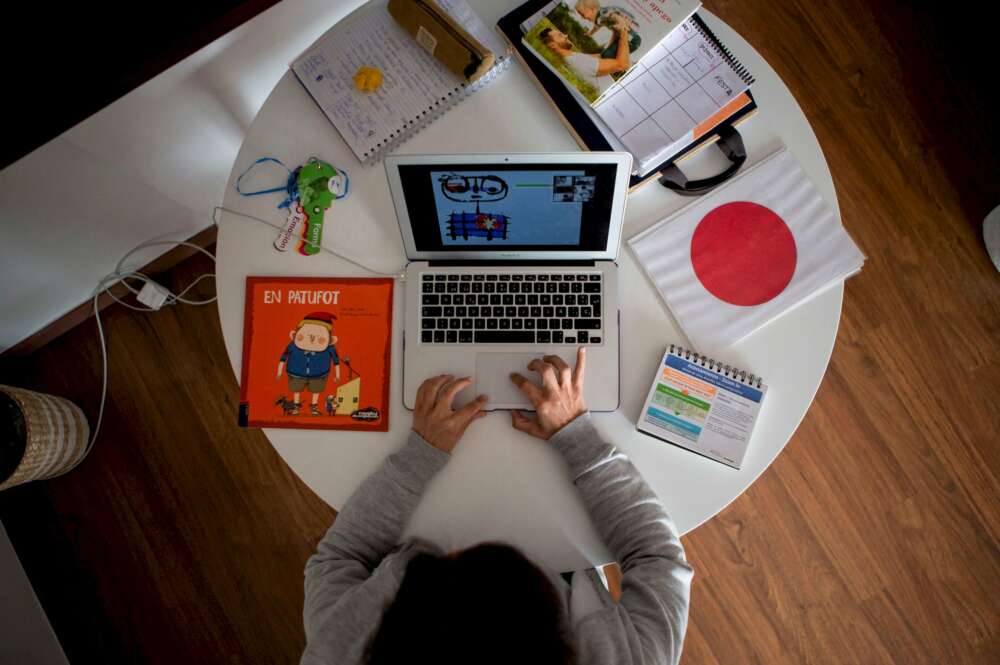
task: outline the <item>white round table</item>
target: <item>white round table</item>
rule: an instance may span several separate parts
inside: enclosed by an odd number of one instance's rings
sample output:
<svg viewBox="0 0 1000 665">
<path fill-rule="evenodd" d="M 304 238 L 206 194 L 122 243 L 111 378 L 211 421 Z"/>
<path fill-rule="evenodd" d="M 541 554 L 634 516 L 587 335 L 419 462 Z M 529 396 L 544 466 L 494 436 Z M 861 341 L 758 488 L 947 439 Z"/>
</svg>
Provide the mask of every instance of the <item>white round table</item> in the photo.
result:
<svg viewBox="0 0 1000 665">
<path fill-rule="evenodd" d="M 629 456 L 660 497 L 683 534 L 712 517 L 749 487 L 783 449 L 809 408 L 827 367 L 839 324 L 843 287 L 839 285 L 813 298 L 732 348 L 702 348 L 704 352 L 763 376 L 770 387 L 742 468 L 738 471 L 636 432 L 634 425 L 666 344 L 687 342 L 628 250 L 623 247 L 617 259 L 621 269 L 622 401 L 618 412 L 592 415 L 603 434 Z M 598 537 L 559 456 L 545 444 L 512 429 L 507 412 L 496 412 L 473 424 L 444 470 L 432 481 L 406 532 L 436 541 L 448 551 L 486 540 L 511 542 L 553 570 L 570 570 L 608 562 L 612 558 Z M 351 196 L 335 203 L 327 217 L 323 245 L 383 272 L 401 272 L 406 262 L 382 164 L 363 169 L 335 130 L 289 71 L 279 81 L 250 127 L 233 169 L 223 207 L 282 223 L 284 214 L 275 209 L 279 196 L 243 198 L 234 189 L 236 177 L 260 156 L 275 156 L 291 166 L 314 155 L 350 171 Z M 517 63 L 498 80 L 459 105 L 399 147 L 405 153 L 446 153 L 576 151 L 578 147 L 526 72 Z M 412 420 L 402 403 L 401 371 L 403 290 L 397 281 L 393 330 L 390 429 L 388 433 L 271 429 L 264 432 L 284 460 L 322 499 L 338 509 L 386 456 L 403 445 Z M 367 276 L 363 270 L 327 253 L 309 258 L 272 249 L 275 231 L 257 222 L 220 212 L 217 257 L 218 308 L 226 345 L 236 375 L 240 376 L 245 278 L 250 275 Z M 741 125 L 750 165 L 786 143 L 830 205 L 838 211 L 835 188 L 821 150 L 805 116 L 782 81 L 754 49 L 720 20 L 702 9 L 701 16 L 757 78 L 752 90 L 759 106 L 758 115 Z M 686 200 L 653 183 L 629 196 L 623 238 L 629 238 L 682 206 Z M 699 178 L 718 170 L 721 159 L 708 149 L 684 162 L 686 174 Z M 489 26 L 519 3 L 472 1 Z"/>
</svg>

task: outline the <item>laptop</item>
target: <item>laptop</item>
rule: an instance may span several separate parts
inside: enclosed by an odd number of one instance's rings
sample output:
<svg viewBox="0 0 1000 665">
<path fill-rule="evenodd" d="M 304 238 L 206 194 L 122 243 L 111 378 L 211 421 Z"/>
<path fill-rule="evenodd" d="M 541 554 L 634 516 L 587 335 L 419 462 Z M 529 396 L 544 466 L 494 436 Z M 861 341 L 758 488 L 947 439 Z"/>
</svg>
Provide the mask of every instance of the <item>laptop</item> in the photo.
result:
<svg viewBox="0 0 1000 665">
<path fill-rule="evenodd" d="M 620 403 L 618 269 L 616 263 L 632 161 L 628 152 L 526 154 L 389 156 L 384 162 L 406 253 L 403 404 L 413 410 L 417 388 L 427 378 L 444 373 L 472 377 L 473 385 L 458 396 L 458 405 L 481 393 L 489 396 L 488 410 L 532 407 L 509 379 L 514 370 L 539 383 L 539 376 L 525 367 L 532 358 L 555 354 L 574 366 L 577 346 L 587 346 L 585 400 L 592 411 L 614 411 Z"/>
</svg>

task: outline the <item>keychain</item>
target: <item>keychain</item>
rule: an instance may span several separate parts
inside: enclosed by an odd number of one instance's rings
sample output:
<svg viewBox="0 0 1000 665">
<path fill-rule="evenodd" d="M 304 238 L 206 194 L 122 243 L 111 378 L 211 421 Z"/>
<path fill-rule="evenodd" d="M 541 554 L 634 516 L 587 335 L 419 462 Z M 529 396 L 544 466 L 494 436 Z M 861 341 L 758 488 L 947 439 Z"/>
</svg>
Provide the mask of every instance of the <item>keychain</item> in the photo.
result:
<svg viewBox="0 0 1000 665">
<path fill-rule="evenodd" d="M 303 236 L 308 218 L 304 211 L 300 202 L 296 201 L 288 207 L 288 214 L 284 228 L 279 234 L 274 243 L 275 248 L 282 252 L 287 251 L 293 236 Z"/>
<path fill-rule="evenodd" d="M 306 217 L 302 241 L 299 246 L 300 253 L 307 255 L 314 255 L 320 252 L 325 214 L 334 200 L 342 199 L 347 195 L 349 182 L 346 172 L 342 172 L 331 165 L 312 157 L 308 162 L 298 169 L 297 180 L 299 200 Z"/>
<path fill-rule="evenodd" d="M 263 157 L 252 163 L 236 180 L 236 191 L 244 196 L 254 196 L 282 192 L 286 194 L 285 199 L 276 207 L 289 210 L 284 226 L 274 242 L 275 249 L 285 252 L 290 245 L 293 237 L 301 238 L 297 248 L 302 255 L 316 255 L 321 248 L 323 226 L 325 215 L 333 201 L 344 198 L 348 194 L 349 178 L 346 172 L 314 157 L 293 171 L 289 169 L 278 159 L 271 157 Z M 242 189 L 242 179 L 259 165 L 273 163 L 283 167 L 288 174 L 284 186 L 267 188 L 248 192 Z"/>
</svg>

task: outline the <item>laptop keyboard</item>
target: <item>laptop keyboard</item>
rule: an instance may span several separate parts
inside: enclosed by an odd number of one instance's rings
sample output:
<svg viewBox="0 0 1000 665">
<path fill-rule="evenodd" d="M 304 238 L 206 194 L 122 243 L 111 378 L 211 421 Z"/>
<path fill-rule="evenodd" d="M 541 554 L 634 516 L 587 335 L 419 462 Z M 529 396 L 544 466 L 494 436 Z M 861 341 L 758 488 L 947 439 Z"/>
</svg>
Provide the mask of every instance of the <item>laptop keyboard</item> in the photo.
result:
<svg viewBox="0 0 1000 665">
<path fill-rule="evenodd" d="M 426 272 L 421 274 L 420 340 L 426 344 L 601 344 L 603 327 L 602 309 L 603 291 L 602 273 L 598 272 L 545 272 L 482 273 L 440 273 Z"/>
</svg>

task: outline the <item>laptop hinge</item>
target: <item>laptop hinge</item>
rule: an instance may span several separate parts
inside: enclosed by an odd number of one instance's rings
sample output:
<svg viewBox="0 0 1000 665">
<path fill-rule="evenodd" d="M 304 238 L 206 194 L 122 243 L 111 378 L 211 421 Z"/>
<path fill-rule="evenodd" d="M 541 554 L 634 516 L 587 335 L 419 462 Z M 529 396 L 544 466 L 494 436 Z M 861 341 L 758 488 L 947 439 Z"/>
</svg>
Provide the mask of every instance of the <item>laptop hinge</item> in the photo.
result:
<svg viewBox="0 0 1000 665">
<path fill-rule="evenodd" d="M 532 267 L 541 265 L 552 266 L 592 267 L 596 265 L 596 260 L 511 260 L 507 261 L 501 260 L 496 261 L 472 260 L 433 260 L 427 263 L 431 267 Z"/>
</svg>

